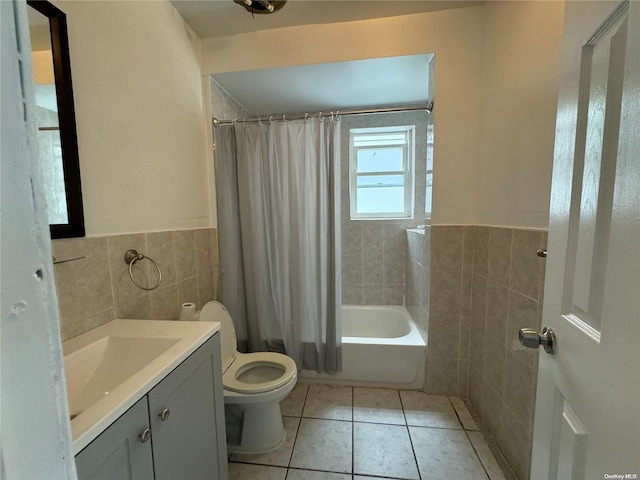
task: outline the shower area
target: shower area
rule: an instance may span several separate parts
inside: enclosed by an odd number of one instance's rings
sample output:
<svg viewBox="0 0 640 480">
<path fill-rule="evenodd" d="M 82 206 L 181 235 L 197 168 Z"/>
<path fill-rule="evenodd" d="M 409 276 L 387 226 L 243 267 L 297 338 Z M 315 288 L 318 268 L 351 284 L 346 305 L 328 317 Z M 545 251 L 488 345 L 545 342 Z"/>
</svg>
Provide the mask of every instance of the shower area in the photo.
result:
<svg viewBox="0 0 640 480">
<path fill-rule="evenodd" d="M 294 352 L 301 378 L 314 382 L 424 389 L 425 381 L 429 316 L 429 225 L 433 163 L 433 82 L 434 55 L 397 57 L 398 65 L 420 65 L 418 83 L 412 77 L 406 81 L 420 86 L 419 100 L 408 101 L 402 84 L 394 83 L 374 106 L 366 106 L 380 96 L 366 94 L 374 86 L 364 82 L 359 100 L 347 89 L 326 87 L 313 104 L 314 88 L 306 88 L 305 101 L 296 103 L 294 87 L 287 101 L 271 106 L 262 105 L 258 95 L 246 95 L 245 82 L 259 83 L 268 91 L 267 77 L 276 78 L 276 71 L 261 71 L 261 79 L 251 73 L 213 75 L 210 82 L 214 133 L 220 248 L 220 299 L 231 311 L 238 331 L 240 348 Z M 274 198 L 298 183 L 292 204 L 307 210 L 308 196 L 318 197 L 316 187 L 306 188 L 307 176 L 325 177 L 327 219 L 317 234 L 330 233 L 319 247 L 304 235 L 291 242 L 312 242 L 311 248 L 303 256 L 311 258 L 320 247 L 328 252 L 317 257 L 319 263 L 328 262 L 328 282 L 304 283 L 311 266 L 305 265 L 298 280 L 292 278 L 279 290 L 284 296 L 266 299 L 263 289 L 261 308 L 237 296 L 255 296 L 255 278 L 251 265 L 264 261 L 281 266 L 268 245 L 262 250 L 242 236 L 244 230 L 256 228 L 256 220 L 243 213 L 243 203 L 251 203 L 255 190 L 264 188 L 258 183 L 243 187 L 233 194 L 234 172 L 242 179 L 247 160 L 260 163 L 255 152 L 262 151 L 269 162 L 284 150 L 294 152 L 294 144 L 309 136 L 308 130 L 319 129 L 319 143 L 308 143 L 290 164 L 276 163 L 271 167 L 257 167 L 269 184 L 277 184 L 273 192 L 262 191 L 261 198 Z M 297 319 L 256 329 L 257 317 L 269 316 L 267 304 L 282 308 L 299 296 L 316 297 L 326 318 L 314 321 L 313 341 L 302 331 L 296 344 L 282 331 L 298 332 Z M 295 237 L 303 219 L 272 206 L 265 223 L 281 224 L 265 243 L 275 245 L 284 234 Z M 389 72 L 399 70 L 370 61 L 350 62 L 369 74 L 376 68 Z M 228 212 L 234 194 L 239 202 L 238 222 L 228 222 Z M 303 323 L 318 316 L 314 306 L 297 309 Z M 322 162 L 318 171 L 308 166 L 294 171 L 310 153 L 313 165 Z M 311 73 L 330 85 L 336 75 L 316 71 Z M 268 283 L 273 286 L 283 279 L 273 266 Z M 292 252 L 293 263 L 301 261 L 291 244 L 283 251 Z M 263 130 L 258 137 L 247 139 L 250 130 Z M 354 84 L 354 78 L 342 78 L 341 85 Z M 308 215 L 321 217 L 314 208 Z M 235 275 L 243 268 L 244 279 Z"/>
</svg>

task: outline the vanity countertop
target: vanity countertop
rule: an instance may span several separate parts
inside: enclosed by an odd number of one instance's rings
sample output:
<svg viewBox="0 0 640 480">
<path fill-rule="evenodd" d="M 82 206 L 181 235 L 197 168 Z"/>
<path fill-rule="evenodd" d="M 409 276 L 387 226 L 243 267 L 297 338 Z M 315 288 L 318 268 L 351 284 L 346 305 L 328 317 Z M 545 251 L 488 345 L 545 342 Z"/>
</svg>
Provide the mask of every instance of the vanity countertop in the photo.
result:
<svg viewBox="0 0 640 480">
<path fill-rule="evenodd" d="M 116 319 L 67 341 L 63 343 L 63 350 L 74 454 L 78 453 L 181 363 L 220 329 L 219 322 L 185 322 L 181 321 Z"/>
</svg>

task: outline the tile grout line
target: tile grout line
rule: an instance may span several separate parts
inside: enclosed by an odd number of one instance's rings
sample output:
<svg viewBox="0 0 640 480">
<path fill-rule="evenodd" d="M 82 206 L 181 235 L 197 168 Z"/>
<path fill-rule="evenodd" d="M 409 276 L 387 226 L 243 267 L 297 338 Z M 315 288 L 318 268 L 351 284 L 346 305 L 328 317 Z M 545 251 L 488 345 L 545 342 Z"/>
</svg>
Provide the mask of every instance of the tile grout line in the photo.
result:
<svg viewBox="0 0 640 480">
<path fill-rule="evenodd" d="M 409 423 L 407 419 L 403 401 L 402 402 L 402 397 L 400 394 L 400 390 L 396 390 L 398 395 L 405 420 L 405 426 L 409 439 L 413 456 L 417 471 L 419 480 L 422 480 L 422 475 L 418 461 L 409 426 Z"/>
<path fill-rule="evenodd" d="M 302 421 L 302 416 L 304 412 L 304 408 L 306 404 L 307 398 L 309 394 L 310 387 L 308 384 L 307 386 L 303 401 L 298 424 L 296 431 L 294 440 L 293 442 L 290 456 L 286 466 L 287 470 L 285 477 L 285 480 L 288 475 L 288 470 L 291 464 L 295 447 L 297 440 Z"/>
</svg>

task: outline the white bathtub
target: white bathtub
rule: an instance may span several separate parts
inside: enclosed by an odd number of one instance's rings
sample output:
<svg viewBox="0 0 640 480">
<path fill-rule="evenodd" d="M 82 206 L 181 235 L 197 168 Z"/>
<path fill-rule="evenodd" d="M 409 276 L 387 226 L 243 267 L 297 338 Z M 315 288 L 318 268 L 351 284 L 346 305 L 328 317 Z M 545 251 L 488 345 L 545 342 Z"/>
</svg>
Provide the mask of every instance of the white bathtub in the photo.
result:
<svg viewBox="0 0 640 480">
<path fill-rule="evenodd" d="M 372 306 L 346 305 L 342 308 L 342 348 L 343 370 L 336 375 L 322 374 L 304 370 L 300 372 L 300 378 L 313 381 L 359 386 L 383 386 L 395 388 L 417 388 L 423 386 L 426 354 L 426 345 L 416 326 L 405 308 L 392 306 Z"/>
</svg>

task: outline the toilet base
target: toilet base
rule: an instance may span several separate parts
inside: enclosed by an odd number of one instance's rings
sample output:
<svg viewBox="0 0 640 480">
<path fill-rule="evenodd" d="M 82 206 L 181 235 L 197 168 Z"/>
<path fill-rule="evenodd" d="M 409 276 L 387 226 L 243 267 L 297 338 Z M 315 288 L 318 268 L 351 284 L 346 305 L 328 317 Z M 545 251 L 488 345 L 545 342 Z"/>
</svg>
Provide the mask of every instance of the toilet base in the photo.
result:
<svg viewBox="0 0 640 480">
<path fill-rule="evenodd" d="M 227 449 L 229 453 L 261 454 L 274 450 L 281 446 L 286 438 L 279 401 L 254 404 L 225 404 L 225 415 L 227 430 Z"/>
</svg>

